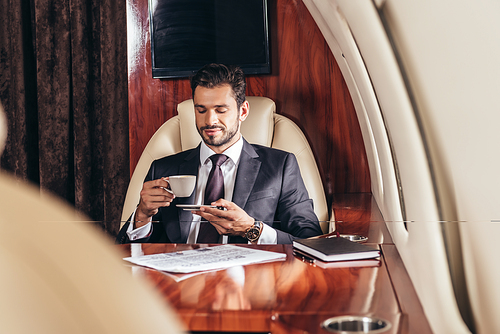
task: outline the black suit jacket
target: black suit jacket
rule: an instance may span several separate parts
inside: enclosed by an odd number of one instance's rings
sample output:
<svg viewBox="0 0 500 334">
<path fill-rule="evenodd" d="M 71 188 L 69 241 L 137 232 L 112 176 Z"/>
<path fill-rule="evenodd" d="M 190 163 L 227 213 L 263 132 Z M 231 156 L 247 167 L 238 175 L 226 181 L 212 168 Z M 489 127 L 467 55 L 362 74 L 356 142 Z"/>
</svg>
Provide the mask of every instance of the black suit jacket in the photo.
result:
<svg viewBox="0 0 500 334">
<path fill-rule="evenodd" d="M 301 176 L 298 164 L 294 155 L 287 152 L 258 145 L 250 145 L 245 139 L 238 167 L 232 201 L 247 212 L 253 218 L 264 222 L 277 230 L 277 240 L 279 244 L 290 243 L 296 238 L 305 238 L 322 234 L 318 220 L 313 210 L 313 202 L 309 197 Z M 145 243 L 158 242 L 186 243 L 192 219 L 192 212 L 177 208 L 175 204 L 193 204 L 195 199 L 195 191 L 190 198 L 175 198 L 169 207 L 161 207 L 153 219 L 162 223 L 153 223 L 153 233 L 147 238 L 133 241 Z M 198 175 L 200 146 L 196 148 L 185 151 L 154 161 L 144 181 L 148 181 L 172 175 Z M 126 233 L 129 221 L 121 229 L 117 238 L 117 243 L 129 243 L 130 241 Z M 229 242 L 240 242 L 247 243 L 246 239 L 239 237 L 230 237 Z"/>
</svg>

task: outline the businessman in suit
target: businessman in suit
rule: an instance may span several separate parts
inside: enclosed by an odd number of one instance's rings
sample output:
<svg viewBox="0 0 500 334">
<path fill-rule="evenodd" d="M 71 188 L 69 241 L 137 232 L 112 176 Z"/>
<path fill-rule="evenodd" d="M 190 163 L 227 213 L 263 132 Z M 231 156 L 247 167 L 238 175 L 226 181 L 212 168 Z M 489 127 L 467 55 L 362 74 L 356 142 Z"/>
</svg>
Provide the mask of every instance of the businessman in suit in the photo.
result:
<svg viewBox="0 0 500 334">
<path fill-rule="evenodd" d="M 117 243 L 147 242 L 198 243 L 202 242 L 275 244 L 290 243 L 296 238 L 304 238 L 318 235 L 322 233 L 310 199 L 302 179 L 295 156 L 290 153 L 258 145 L 251 145 L 241 136 L 240 127 L 250 112 L 248 103 L 245 99 L 245 78 L 242 69 L 216 64 L 210 64 L 201 69 L 191 80 L 191 84 L 195 111 L 196 127 L 203 140 L 198 147 L 156 160 L 152 164 L 144 182 L 139 204 L 129 221 L 122 227 L 117 238 Z M 168 191 L 168 175 L 198 175 L 196 188 L 190 198 L 179 198 Z M 215 172 L 223 180 L 221 196 L 207 202 L 207 192 L 211 191 Z M 185 211 L 175 205 L 199 203 L 211 204 L 217 208 L 203 207 L 198 211 Z"/>
</svg>

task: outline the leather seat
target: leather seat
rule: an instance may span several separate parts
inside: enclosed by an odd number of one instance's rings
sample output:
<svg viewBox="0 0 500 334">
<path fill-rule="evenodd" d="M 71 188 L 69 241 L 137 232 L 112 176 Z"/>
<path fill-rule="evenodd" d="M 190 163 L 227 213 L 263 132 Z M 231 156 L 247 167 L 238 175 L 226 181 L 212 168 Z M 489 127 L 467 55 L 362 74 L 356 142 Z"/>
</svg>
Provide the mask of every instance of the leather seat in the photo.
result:
<svg viewBox="0 0 500 334">
<path fill-rule="evenodd" d="M 114 247 L 112 242 L 85 217 L 59 199 L 46 193 L 42 196 L 38 187 L 19 180 L 4 172 L 0 172 L 0 230 L 0 266 L 2 270 L 0 277 L 0 321 L 1 333 L 183 333 L 181 324 L 172 308 L 157 294 L 144 277 L 132 277 L 131 269 L 124 266 L 121 254 Z M 0 104 L 0 153 L 5 142 L 6 135 L 5 118 Z"/>
<path fill-rule="evenodd" d="M 283 150 L 294 153 L 297 159 L 309 196 L 313 199 L 315 212 L 320 222 L 323 232 L 327 233 L 334 230 L 333 217 L 333 211 L 329 212 L 321 179 L 312 151 L 306 138 L 298 126 L 289 119 L 276 113 L 276 107 L 274 101 L 265 97 L 250 97 L 246 98 L 250 106 L 250 114 L 242 124 L 241 129 L 242 134 L 249 143 L 258 144 Z M 152 137 L 143 152 L 133 173 L 127 192 L 122 213 L 122 225 L 130 216 L 139 202 L 143 182 L 152 161 L 156 159 L 196 147 L 202 140 L 195 126 L 195 117 L 193 101 L 190 99 L 178 104 L 178 115 L 171 118 L 160 127 Z"/>
</svg>

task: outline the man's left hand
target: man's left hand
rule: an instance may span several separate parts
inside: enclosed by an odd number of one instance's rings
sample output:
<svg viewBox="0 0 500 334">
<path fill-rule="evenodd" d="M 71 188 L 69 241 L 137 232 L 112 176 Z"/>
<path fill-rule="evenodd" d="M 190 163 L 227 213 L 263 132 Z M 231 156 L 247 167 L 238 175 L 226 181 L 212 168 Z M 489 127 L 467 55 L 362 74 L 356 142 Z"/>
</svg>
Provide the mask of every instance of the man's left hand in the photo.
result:
<svg viewBox="0 0 500 334">
<path fill-rule="evenodd" d="M 234 203 L 223 199 L 220 199 L 210 204 L 219 208 L 202 207 L 199 211 L 193 211 L 193 213 L 199 215 L 211 223 L 217 230 L 219 234 L 223 235 L 240 236 L 244 237 L 247 230 L 254 225 L 254 218 L 250 217 L 246 212 Z"/>
</svg>

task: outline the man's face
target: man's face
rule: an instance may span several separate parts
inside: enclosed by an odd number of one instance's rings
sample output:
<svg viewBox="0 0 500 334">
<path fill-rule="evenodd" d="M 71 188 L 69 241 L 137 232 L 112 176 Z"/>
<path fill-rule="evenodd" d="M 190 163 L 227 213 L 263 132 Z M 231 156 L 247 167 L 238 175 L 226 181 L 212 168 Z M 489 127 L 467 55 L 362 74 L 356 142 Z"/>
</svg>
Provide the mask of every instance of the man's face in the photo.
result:
<svg viewBox="0 0 500 334">
<path fill-rule="evenodd" d="M 238 110 L 236 101 L 232 95 L 232 88 L 228 85 L 224 85 L 214 88 L 197 87 L 194 96 L 194 101 L 196 124 L 199 133 L 206 144 L 217 153 L 221 153 L 236 142 L 240 137 L 240 128 L 241 122 L 248 116 L 248 102 L 245 102 Z"/>
</svg>

